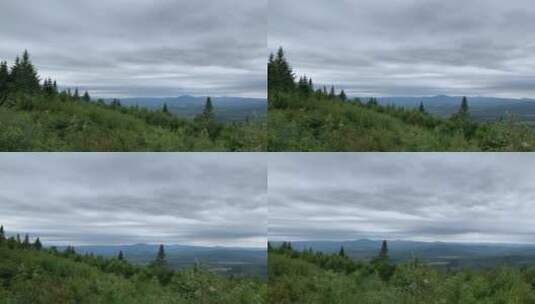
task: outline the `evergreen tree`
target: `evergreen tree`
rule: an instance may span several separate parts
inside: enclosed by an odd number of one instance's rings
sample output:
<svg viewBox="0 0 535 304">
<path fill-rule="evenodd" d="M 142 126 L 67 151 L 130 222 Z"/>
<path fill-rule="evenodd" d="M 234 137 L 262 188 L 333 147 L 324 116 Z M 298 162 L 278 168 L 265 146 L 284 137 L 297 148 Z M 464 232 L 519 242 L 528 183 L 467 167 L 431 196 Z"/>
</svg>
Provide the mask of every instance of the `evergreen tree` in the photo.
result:
<svg viewBox="0 0 535 304">
<path fill-rule="evenodd" d="M 17 234 L 16 236 L 16 240 L 17 244 L 21 244 L 22 242 L 21 241 L 20 234 Z"/>
<path fill-rule="evenodd" d="M 329 94 L 329 98 L 333 99 L 334 97 L 335 99 L 336 93 L 335 95 L 335 90 L 334 86 L 331 86 L 331 88 Z"/>
<path fill-rule="evenodd" d="M 389 259 L 388 258 L 388 249 L 387 242 L 385 239 L 382 243 L 381 248 L 379 254 L 379 258 L 385 260 Z"/>
<path fill-rule="evenodd" d="M 275 57 L 273 54 L 270 55 L 268 63 L 268 88 L 269 92 L 285 92 L 292 91 L 295 87 L 294 81 L 295 77 L 291 68 L 288 62 L 285 57 L 282 47 L 280 47 Z"/>
<path fill-rule="evenodd" d="M 164 113 L 169 113 L 168 108 L 166 103 L 164 103 L 162 111 Z"/>
<path fill-rule="evenodd" d="M 25 248 L 29 248 L 30 246 L 29 235 L 27 234 L 25 234 L 24 240 L 22 244 L 23 247 Z"/>
<path fill-rule="evenodd" d="M 159 248 L 154 264 L 155 265 L 159 267 L 164 267 L 166 264 L 166 256 L 164 248 L 164 245 L 160 245 Z"/>
<path fill-rule="evenodd" d="M 419 106 L 419 112 L 424 113 L 426 112 L 424 106 L 423 102 L 421 102 Z"/>
<path fill-rule="evenodd" d="M 40 83 L 37 72 L 30 59 L 29 53 L 26 49 L 23 54 L 22 60 L 18 57 L 16 58 L 15 63 L 11 70 L 9 77 L 9 91 L 14 92 L 19 92 L 23 93 L 34 94 L 39 92 L 41 88 Z"/>
<path fill-rule="evenodd" d="M 82 98 L 82 100 L 86 102 L 90 102 L 91 100 L 91 99 L 89 94 L 86 90 Z"/>
<path fill-rule="evenodd" d="M 119 251 L 118 257 L 117 257 L 119 261 L 123 261 L 124 260 L 124 256 L 122 251 Z"/>
<path fill-rule="evenodd" d="M 7 94 L 8 85 L 9 77 L 9 72 L 7 64 L 7 62 L 3 61 L 1 62 L 0 63 L 0 98 L 1 98 Z"/>
<path fill-rule="evenodd" d="M 345 254 L 344 248 L 342 245 L 341 247 L 338 254 L 339 256 L 343 257 L 347 256 Z"/>
<path fill-rule="evenodd" d="M 339 95 L 339 98 L 344 101 L 348 100 L 347 99 L 347 97 L 344 91 L 345 90 L 342 90 Z"/>
<path fill-rule="evenodd" d="M 211 121 L 214 120 L 214 110 L 210 96 L 209 98 L 208 96 L 205 105 L 205 106 L 201 115 L 201 118 L 207 121 Z"/>
<path fill-rule="evenodd" d="M 42 245 L 38 236 L 33 245 L 33 246 L 36 250 L 40 250 L 42 249 Z"/>
<path fill-rule="evenodd" d="M 469 110 L 468 101 L 466 97 L 464 96 L 462 99 L 460 107 L 458 112 L 458 116 L 462 118 L 466 118 L 469 114 Z"/>
<path fill-rule="evenodd" d="M 0 228 L 0 240 L 5 240 L 6 238 L 3 225 L 1 225 Z"/>
<path fill-rule="evenodd" d="M 79 100 L 80 98 L 79 92 L 78 88 L 75 88 L 75 91 L 73 97 L 74 99 Z"/>
</svg>

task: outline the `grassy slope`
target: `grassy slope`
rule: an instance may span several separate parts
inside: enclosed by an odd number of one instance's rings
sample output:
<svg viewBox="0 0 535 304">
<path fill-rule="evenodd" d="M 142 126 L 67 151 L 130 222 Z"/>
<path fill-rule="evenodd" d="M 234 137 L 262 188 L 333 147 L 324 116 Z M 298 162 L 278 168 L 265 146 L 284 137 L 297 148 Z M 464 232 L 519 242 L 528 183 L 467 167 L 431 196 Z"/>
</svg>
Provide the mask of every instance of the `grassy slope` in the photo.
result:
<svg viewBox="0 0 535 304">
<path fill-rule="evenodd" d="M 131 114 L 126 108 L 116 110 L 91 102 L 62 101 L 41 96 L 34 97 L 21 97 L 17 100 L 5 102 L 15 105 L 10 107 L 0 107 L 0 150 L 5 151 L 252 151 L 265 150 L 265 122 L 259 121 L 224 126 L 217 138 L 212 139 L 202 130 L 196 130 L 193 121 L 171 118 L 177 127 L 172 129 L 158 122 L 150 123 L 146 120 Z"/>
<path fill-rule="evenodd" d="M 277 103 L 282 105 L 273 107 L 273 100 L 269 111 L 268 146 L 269 151 L 526 151 L 535 149 L 535 132 L 528 127 L 507 121 L 482 124 L 478 124 L 474 133 L 467 137 L 462 127 L 449 120 L 440 119 L 427 114 L 422 114 L 414 110 L 405 110 L 381 107 L 368 107 L 360 104 L 345 102 L 315 96 L 306 98 L 297 94 L 281 94 Z"/>
<path fill-rule="evenodd" d="M 535 303 L 535 269 L 523 270 L 513 269 L 504 267 L 486 271 L 476 272 L 469 271 L 454 273 L 440 272 L 429 267 L 404 265 L 399 266 L 389 281 L 385 282 L 368 266 L 362 267 L 353 272 L 347 274 L 324 269 L 303 260 L 276 253 L 269 253 L 269 293 L 270 303 L 284 304 L 293 303 L 301 303 L 314 304 L 318 303 L 333 304 L 366 304 L 370 303 L 385 304 L 397 303 L 402 304 L 470 304 L 474 303 L 497 304 L 526 304 Z"/>
<path fill-rule="evenodd" d="M 128 278 L 112 273 L 106 273 L 96 267 L 72 258 L 61 257 L 47 252 L 24 249 L 10 249 L 6 246 L 0 246 L 0 304 L 13 304 L 86 303 L 90 304 L 99 303 L 164 303 L 207 303 L 226 303 L 230 304 L 241 303 L 246 304 L 265 303 L 266 285 L 254 280 L 234 280 L 221 278 L 209 273 L 189 271 L 176 272 L 169 284 L 164 286 L 145 269 Z"/>
</svg>

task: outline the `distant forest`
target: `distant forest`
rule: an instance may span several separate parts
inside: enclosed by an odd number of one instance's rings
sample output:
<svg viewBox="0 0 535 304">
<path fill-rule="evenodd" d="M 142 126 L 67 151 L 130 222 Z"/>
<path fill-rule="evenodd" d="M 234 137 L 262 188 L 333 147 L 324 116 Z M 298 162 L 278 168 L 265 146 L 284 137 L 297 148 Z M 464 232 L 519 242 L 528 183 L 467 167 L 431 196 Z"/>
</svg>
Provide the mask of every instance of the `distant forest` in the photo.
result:
<svg viewBox="0 0 535 304">
<path fill-rule="evenodd" d="M 123 252 L 118 252 L 115 258 L 108 259 L 90 254 L 81 255 L 77 253 L 75 247 L 68 246 L 63 252 L 54 247 L 45 248 L 38 237 L 33 240 L 26 234 L 23 239 L 19 235 L 7 237 L 3 226 L 0 226 L 0 303 L 15 303 L 48 304 L 79 303 L 83 304 L 106 303 L 128 304 L 133 303 L 222 304 L 258 304 L 267 303 L 267 289 L 266 282 L 252 278 L 231 278 L 219 276 L 204 269 L 202 265 L 196 265 L 188 269 L 177 271 L 169 270 L 164 246 L 160 245 L 159 250 L 152 263 L 147 266 L 136 266 L 127 262 Z"/>
<path fill-rule="evenodd" d="M 31 62 L 29 53 L 25 51 L 21 58 L 17 57 L 13 66 L 9 68 L 7 62 L 0 62 L 0 151 L 264 151 L 266 147 L 266 122 L 262 119 L 253 119 L 242 122 L 222 123 L 217 121 L 211 99 L 207 99 L 203 112 L 192 119 L 181 119 L 171 114 L 166 104 L 159 110 L 150 110 L 136 106 L 130 107 L 122 106 L 118 99 L 108 103 L 101 99 L 93 100 L 87 92 L 81 93 L 76 89 L 59 91 L 57 82 L 49 78 L 41 80 L 35 67 Z"/>
<path fill-rule="evenodd" d="M 384 241 L 378 250 L 377 256 L 370 261 L 354 261 L 346 255 L 343 247 L 336 253 L 328 254 L 308 249 L 298 251 L 292 248 L 291 242 L 284 242 L 279 246 L 268 245 L 268 273 L 269 277 L 268 288 L 270 303 L 284 304 L 297 303 L 317 304 L 321 303 L 350 304 L 356 303 L 363 304 L 428 304 L 432 303 L 443 304 L 481 304 L 524 304 L 535 303 L 535 266 L 516 268 L 504 266 L 481 270 L 442 271 L 420 262 L 416 258 L 401 264 L 392 263 L 389 256 L 388 242 Z"/>
<path fill-rule="evenodd" d="M 288 61 L 281 47 L 276 54 L 270 54 L 268 65 L 268 102 L 269 110 L 268 151 L 535 151 L 535 129 L 509 116 L 493 122 L 476 122 L 470 115 L 469 100 L 465 97 L 459 100 L 459 110 L 449 118 L 442 118 L 429 114 L 422 103 L 417 109 L 378 104 L 377 98 L 349 98 L 343 90 L 338 92 L 334 86 L 317 88 L 311 79 L 304 75 L 297 79 Z"/>
</svg>

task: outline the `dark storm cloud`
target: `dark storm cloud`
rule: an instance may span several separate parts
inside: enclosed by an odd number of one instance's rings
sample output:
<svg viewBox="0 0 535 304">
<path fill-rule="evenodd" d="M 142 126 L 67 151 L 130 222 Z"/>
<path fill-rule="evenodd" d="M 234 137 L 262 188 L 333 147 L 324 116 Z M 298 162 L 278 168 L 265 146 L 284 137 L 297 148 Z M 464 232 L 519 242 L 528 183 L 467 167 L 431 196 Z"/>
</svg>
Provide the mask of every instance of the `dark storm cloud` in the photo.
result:
<svg viewBox="0 0 535 304">
<path fill-rule="evenodd" d="M 267 0 L 250 1 L 240 0 L 203 0 L 199 1 L 167 0 L 104 1 L 31 0 L 27 1 L 3 1 L 0 6 L 0 59 L 11 60 L 24 49 L 28 49 L 33 56 L 33 60 L 43 76 L 56 78 L 63 86 L 84 88 L 99 96 L 172 96 L 182 94 L 250 96 L 265 96 L 266 78 Z"/>
<path fill-rule="evenodd" d="M 0 156 L 0 208 L 1 212 L 0 221 L 10 232 L 29 233 L 40 236 L 45 242 L 83 244 L 127 244 L 140 242 L 238 246 L 261 246 L 265 244 L 267 227 L 266 166 L 263 154 L 226 154 L 222 153 L 180 154 L 150 154 L 136 153 L 70 154 L 60 153 L 30 154 L 5 154 Z"/>
<path fill-rule="evenodd" d="M 377 95 L 383 96 L 448 94 L 455 95 L 485 95 L 519 97 L 535 97 L 535 88 L 524 85 L 535 78 L 535 32 L 528 30 L 535 27 L 535 6 L 528 0 L 501 1 L 497 0 L 452 1 L 430 0 L 408 0 L 404 1 L 376 0 L 343 1 L 301 0 L 292 1 L 272 0 L 269 4 L 268 46 L 273 51 L 279 46 L 285 47 L 288 57 L 298 73 L 310 75 L 317 83 L 335 84 L 356 96 Z"/>
<path fill-rule="evenodd" d="M 305 154 L 274 154 L 269 157 L 268 189 L 269 215 L 269 238 L 276 240 L 346 240 L 363 238 L 447 241 L 496 242 L 524 242 L 535 243 L 535 229 L 532 224 L 535 213 L 533 206 L 535 199 L 535 156 L 527 154 L 502 154 L 484 153 L 462 154 L 440 153 L 381 154 L 373 153 L 309 153 Z"/>
</svg>

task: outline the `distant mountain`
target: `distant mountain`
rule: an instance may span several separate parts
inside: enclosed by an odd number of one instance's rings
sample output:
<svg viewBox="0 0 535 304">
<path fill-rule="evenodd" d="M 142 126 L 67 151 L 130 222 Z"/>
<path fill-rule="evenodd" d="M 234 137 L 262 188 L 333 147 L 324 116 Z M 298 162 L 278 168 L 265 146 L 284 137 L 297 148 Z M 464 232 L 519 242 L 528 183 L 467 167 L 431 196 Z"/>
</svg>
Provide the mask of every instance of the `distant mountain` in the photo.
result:
<svg viewBox="0 0 535 304">
<path fill-rule="evenodd" d="M 212 102 L 214 106 L 216 118 L 221 121 L 239 121 L 256 116 L 265 116 L 267 109 L 267 100 L 258 98 L 224 97 L 212 97 Z M 128 106 L 136 106 L 145 107 L 151 109 L 161 109 L 166 103 L 170 112 L 180 117 L 191 118 L 202 112 L 206 101 L 206 97 L 198 97 L 187 95 L 182 95 L 184 96 L 163 98 L 151 97 L 127 98 L 121 99 L 121 104 Z"/>
<path fill-rule="evenodd" d="M 267 269 L 267 257 L 265 249 L 233 247 L 209 247 L 178 245 L 166 245 L 165 250 L 168 262 L 174 269 L 179 269 L 199 263 L 212 271 L 223 274 L 243 276 L 258 276 L 265 277 Z M 153 261 L 158 251 L 159 245 L 143 244 L 137 244 L 133 245 L 107 246 L 79 246 L 75 248 L 78 253 L 100 255 L 106 257 L 110 257 L 117 256 L 119 251 L 123 251 L 125 258 L 130 262 L 144 265 Z M 64 250 L 60 246 L 58 250 Z"/>
<path fill-rule="evenodd" d="M 531 124 L 535 124 L 535 99 L 517 99 L 486 97 L 467 97 L 471 114 L 476 120 L 483 121 L 495 120 L 507 115 L 507 113 L 514 114 L 519 120 L 527 122 Z M 462 96 L 453 96 L 439 95 L 430 97 L 384 97 L 378 98 L 379 103 L 385 105 L 393 105 L 411 108 L 418 107 L 422 101 L 427 112 L 443 117 L 448 117 L 458 111 L 461 102 Z"/>
<path fill-rule="evenodd" d="M 448 267 L 452 268 L 461 267 L 472 267 L 476 268 L 493 266 L 504 263 L 518 266 L 530 263 L 535 263 L 535 245 L 527 244 L 506 244 L 484 243 L 474 243 L 470 244 L 464 243 L 432 242 L 421 242 L 397 240 L 388 241 L 390 258 L 396 262 L 403 262 L 415 257 L 421 261 L 433 265 Z M 314 250 L 329 253 L 337 252 L 343 246 L 346 254 L 355 259 L 364 260 L 369 260 L 377 255 L 381 246 L 382 241 L 378 240 L 360 239 L 362 240 L 345 241 L 341 242 L 331 241 L 310 241 L 292 242 L 292 248 L 300 250 L 311 248 Z M 275 242 L 275 246 L 279 243 Z"/>
</svg>

